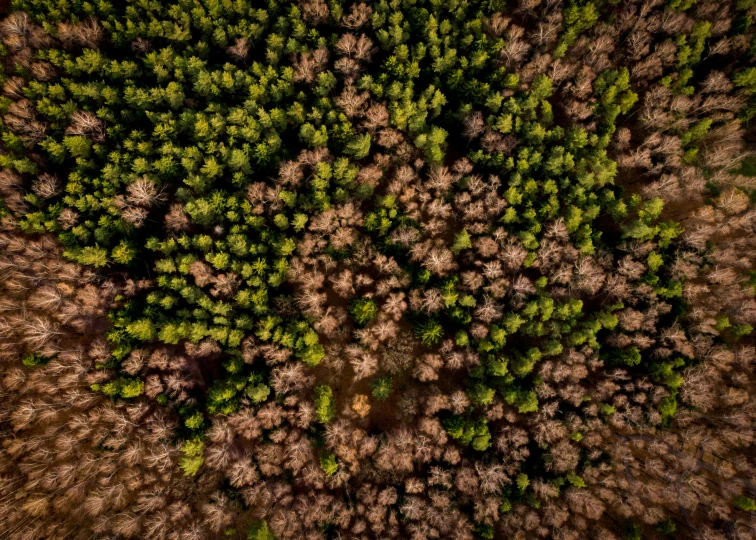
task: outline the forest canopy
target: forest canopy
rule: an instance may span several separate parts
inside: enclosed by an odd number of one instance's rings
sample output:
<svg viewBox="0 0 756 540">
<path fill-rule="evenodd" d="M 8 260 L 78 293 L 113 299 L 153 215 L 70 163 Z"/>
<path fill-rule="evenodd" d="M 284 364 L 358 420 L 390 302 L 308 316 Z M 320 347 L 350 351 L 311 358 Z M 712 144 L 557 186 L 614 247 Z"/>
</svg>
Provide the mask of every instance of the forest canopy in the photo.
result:
<svg viewBox="0 0 756 540">
<path fill-rule="evenodd" d="M 0 10 L 0 369 L 2 444 L 0 448 L 0 534 L 3 538 L 314 539 L 684 538 L 747 539 L 756 534 L 755 433 L 756 163 L 752 125 L 756 112 L 756 0 L 298 0 L 293 2 L 236 0 L 14 0 Z"/>
</svg>

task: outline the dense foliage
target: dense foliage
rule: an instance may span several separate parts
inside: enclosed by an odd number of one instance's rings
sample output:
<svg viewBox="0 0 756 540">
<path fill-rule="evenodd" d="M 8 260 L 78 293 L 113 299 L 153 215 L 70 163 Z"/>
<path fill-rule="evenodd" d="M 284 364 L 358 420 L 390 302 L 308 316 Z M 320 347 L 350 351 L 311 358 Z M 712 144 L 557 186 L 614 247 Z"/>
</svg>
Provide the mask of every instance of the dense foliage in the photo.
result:
<svg viewBox="0 0 756 540">
<path fill-rule="evenodd" d="M 245 0 L 14 1 L 0 28 L 4 61 L 0 164 L 3 294 L 7 402 L 0 420 L 16 433 L 0 472 L 25 503 L 2 502 L 7 537 L 292 538 L 608 538 L 674 535 L 745 539 L 756 529 L 753 472 L 754 257 L 756 188 L 745 134 L 756 107 L 752 1 L 519 1 L 437 0 L 252 2 Z"/>
</svg>

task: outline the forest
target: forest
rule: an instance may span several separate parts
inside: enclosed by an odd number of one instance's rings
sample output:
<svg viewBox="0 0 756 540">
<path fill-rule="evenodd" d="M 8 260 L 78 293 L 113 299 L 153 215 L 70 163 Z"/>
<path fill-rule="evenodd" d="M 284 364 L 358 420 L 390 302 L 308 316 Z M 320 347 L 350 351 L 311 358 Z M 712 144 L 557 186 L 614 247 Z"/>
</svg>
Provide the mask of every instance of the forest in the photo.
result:
<svg viewBox="0 0 756 540">
<path fill-rule="evenodd" d="M 756 0 L 12 0 L 0 4 L 0 537 L 11 540 L 393 539 L 749 540 L 756 532 Z"/>
</svg>

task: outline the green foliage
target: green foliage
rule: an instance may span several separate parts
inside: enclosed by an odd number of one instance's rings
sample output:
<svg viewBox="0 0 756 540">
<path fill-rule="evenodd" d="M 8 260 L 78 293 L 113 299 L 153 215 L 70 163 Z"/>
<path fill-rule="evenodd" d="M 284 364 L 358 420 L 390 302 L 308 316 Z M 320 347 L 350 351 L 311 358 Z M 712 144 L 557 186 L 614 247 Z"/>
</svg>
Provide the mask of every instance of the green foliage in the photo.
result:
<svg viewBox="0 0 756 540">
<path fill-rule="evenodd" d="M 469 235 L 467 231 L 464 229 L 456 235 L 451 251 L 456 254 L 459 254 L 463 250 L 472 248 L 472 243 Z"/>
<path fill-rule="evenodd" d="M 495 531 L 494 527 L 488 524 L 476 524 L 475 531 L 476 537 L 485 540 L 493 540 L 495 537 Z"/>
<path fill-rule="evenodd" d="M 345 154 L 353 156 L 356 160 L 363 159 L 370 154 L 371 140 L 369 133 L 364 134 L 356 137 L 347 144 L 345 150 Z"/>
<path fill-rule="evenodd" d="M 604 415 L 608 416 L 616 413 L 616 409 L 614 406 L 607 404 L 601 404 L 599 407 L 599 412 L 603 415 Z"/>
<path fill-rule="evenodd" d="M 128 399 L 137 397 L 144 392 L 144 381 L 138 378 L 128 377 L 118 377 L 108 382 L 101 384 L 98 383 L 91 386 L 92 390 L 102 392 L 106 395 L 114 399 L 118 397 Z"/>
<path fill-rule="evenodd" d="M 623 538 L 626 540 L 639 540 L 643 537 L 640 526 L 634 522 L 630 522 L 624 527 Z"/>
<path fill-rule="evenodd" d="M 639 349 L 633 346 L 622 349 L 618 349 L 612 352 L 609 356 L 613 362 L 631 367 L 639 365 L 641 363 L 642 359 Z"/>
<path fill-rule="evenodd" d="M 566 476 L 567 480 L 575 487 L 580 488 L 585 488 L 586 484 L 582 477 L 578 475 L 573 471 L 569 471 Z"/>
<path fill-rule="evenodd" d="M 746 121 L 750 120 L 756 116 L 756 67 L 748 67 L 736 73 L 733 78 L 733 82 L 735 86 L 743 89 L 743 90 L 749 98 L 748 106 L 740 113 L 741 117 Z"/>
<path fill-rule="evenodd" d="M 140 319 L 127 324 L 126 331 L 129 335 L 135 339 L 146 342 L 153 340 L 156 335 L 155 327 L 152 321 L 148 319 Z"/>
<path fill-rule="evenodd" d="M 733 500 L 733 504 L 738 508 L 745 511 L 751 512 L 756 511 L 756 500 L 749 497 L 743 495 L 739 495 Z"/>
<path fill-rule="evenodd" d="M 119 393 L 120 397 L 128 399 L 130 398 L 134 398 L 140 395 L 144 392 L 144 383 L 141 379 L 133 378 L 122 378 Z"/>
<path fill-rule="evenodd" d="M 270 394 L 271 389 L 267 385 L 261 384 L 256 385 L 248 385 L 245 391 L 246 395 L 251 399 L 253 403 L 257 403 L 257 404 L 265 402 L 268 398 Z"/>
<path fill-rule="evenodd" d="M 203 414 L 197 412 L 192 415 L 184 420 L 184 425 L 188 428 L 192 430 L 199 430 L 202 426 L 204 422 Z"/>
<path fill-rule="evenodd" d="M 199 438 L 194 438 L 184 442 L 181 448 L 181 451 L 183 455 L 179 462 L 180 467 L 186 476 L 195 476 L 199 471 L 204 461 L 203 455 L 204 449 L 204 442 Z"/>
<path fill-rule="evenodd" d="M 756 93 L 756 67 L 749 67 L 735 74 L 732 82 L 738 87 L 740 87 L 751 93 Z"/>
<path fill-rule="evenodd" d="M 320 423 L 326 424 L 332 420 L 336 413 L 335 406 L 333 399 L 333 391 L 328 385 L 319 385 L 314 390 L 314 398 L 316 415 Z"/>
<path fill-rule="evenodd" d="M 429 347 L 438 343 L 444 335 L 444 328 L 440 323 L 432 319 L 431 319 L 417 325 L 415 332 L 418 338 L 422 343 L 424 345 Z"/>
<path fill-rule="evenodd" d="M 350 312 L 359 326 L 364 326 L 376 316 L 377 312 L 377 304 L 371 299 L 367 298 L 363 298 L 354 301 L 349 308 Z"/>
<path fill-rule="evenodd" d="M 320 459 L 320 465 L 326 476 L 331 476 L 335 474 L 338 470 L 339 466 L 337 462 L 334 454 L 330 453 Z"/>
<path fill-rule="evenodd" d="M 667 4 L 669 8 L 679 11 L 686 11 L 691 7 L 696 4 L 697 0 L 668 0 Z"/>
<path fill-rule="evenodd" d="M 256 522 L 252 525 L 250 527 L 247 532 L 247 540 L 276 540 L 275 536 L 270 530 L 268 526 L 266 521 L 262 521 Z"/>
<path fill-rule="evenodd" d="M 516 484 L 520 492 L 524 492 L 530 484 L 530 481 L 527 474 L 523 473 L 517 474 Z"/>
<path fill-rule="evenodd" d="M 658 408 L 661 415 L 663 419 L 668 419 L 672 417 L 676 413 L 677 407 L 677 402 L 674 394 L 666 397 L 660 401 Z"/>
<path fill-rule="evenodd" d="M 50 359 L 46 357 L 39 354 L 32 354 L 24 357 L 22 360 L 23 365 L 27 367 L 31 368 L 43 365 L 47 363 Z"/>
<path fill-rule="evenodd" d="M 517 407 L 519 412 L 521 413 L 538 412 L 538 400 L 536 392 L 515 387 L 509 387 L 504 390 L 503 394 L 505 401 L 509 404 Z"/>
<path fill-rule="evenodd" d="M 486 451 L 490 446 L 491 435 L 487 423 L 483 417 L 476 420 L 467 420 L 457 414 L 446 418 L 442 420 L 442 424 L 448 435 L 463 445 L 472 445 L 473 449 L 482 452 Z"/>
<path fill-rule="evenodd" d="M 671 535 L 676 532 L 676 524 L 672 519 L 668 518 L 656 524 L 657 531 L 665 535 Z"/>
<path fill-rule="evenodd" d="M 63 255 L 85 266 L 92 266 L 96 268 L 100 268 L 106 266 L 109 262 L 107 252 L 106 250 L 95 246 L 86 246 L 76 251 L 65 251 Z"/>
<path fill-rule="evenodd" d="M 485 406 L 491 404 L 495 395 L 494 389 L 488 387 L 481 383 L 477 383 L 468 392 L 472 404 L 478 406 Z"/>
<path fill-rule="evenodd" d="M 693 125 L 690 129 L 683 133 L 681 140 L 682 145 L 687 145 L 704 137 L 708 132 L 712 123 L 712 119 L 706 118 Z"/>
<path fill-rule="evenodd" d="M 538 411 L 538 401 L 536 393 L 531 391 L 525 393 L 521 393 L 516 400 L 515 403 L 520 413 L 529 413 Z"/>
<path fill-rule="evenodd" d="M 300 352 L 299 356 L 302 361 L 310 367 L 314 367 L 318 365 L 325 356 L 325 351 L 322 345 L 318 344 L 314 344 L 304 348 L 302 352 Z"/>
<path fill-rule="evenodd" d="M 372 382 L 372 395 L 377 399 L 382 400 L 386 400 L 391 395 L 393 382 L 390 377 L 379 377 Z"/>
</svg>

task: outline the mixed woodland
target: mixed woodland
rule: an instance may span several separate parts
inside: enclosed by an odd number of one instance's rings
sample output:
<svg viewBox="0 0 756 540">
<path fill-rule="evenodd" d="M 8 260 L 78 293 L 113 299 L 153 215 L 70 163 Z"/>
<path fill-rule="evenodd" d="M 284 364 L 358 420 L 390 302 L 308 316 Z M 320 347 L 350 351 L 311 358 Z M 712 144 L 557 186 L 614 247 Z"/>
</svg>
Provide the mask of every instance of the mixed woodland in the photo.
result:
<svg viewBox="0 0 756 540">
<path fill-rule="evenodd" d="M 756 138 L 756 0 L 60 0 L 11 0 L 0 8 L 0 535 L 11 540 L 68 539 L 535 539 L 663 539 L 745 540 L 756 537 Z"/>
</svg>

